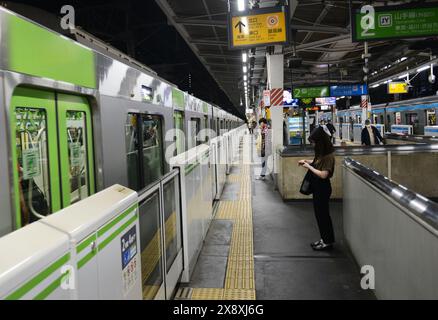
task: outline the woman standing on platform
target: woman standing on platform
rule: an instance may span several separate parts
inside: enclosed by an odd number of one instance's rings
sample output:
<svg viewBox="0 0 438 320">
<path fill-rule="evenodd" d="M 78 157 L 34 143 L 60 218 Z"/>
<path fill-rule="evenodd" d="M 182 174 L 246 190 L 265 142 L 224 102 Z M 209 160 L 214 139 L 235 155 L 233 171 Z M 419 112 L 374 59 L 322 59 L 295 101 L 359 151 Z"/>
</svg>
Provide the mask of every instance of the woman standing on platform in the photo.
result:
<svg viewBox="0 0 438 320">
<path fill-rule="evenodd" d="M 319 126 L 309 137 L 309 141 L 314 144 L 315 156 L 313 160 L 300 160 L 299 165 L 311 171 L 311 188 L 313 195 L 313 204 L 315 214 L 321 237 L 321 239 L 311 244 L 312 249 L 318 251 L 331 249 L 335 241 L 333 228 L 329 210 L 329 202 L 332 191 L 330 179 L 333 176 L 335 163 L 334 150 L 331 140 L 331 136 L 330 132 L 326 126 Z"/>
</svg>

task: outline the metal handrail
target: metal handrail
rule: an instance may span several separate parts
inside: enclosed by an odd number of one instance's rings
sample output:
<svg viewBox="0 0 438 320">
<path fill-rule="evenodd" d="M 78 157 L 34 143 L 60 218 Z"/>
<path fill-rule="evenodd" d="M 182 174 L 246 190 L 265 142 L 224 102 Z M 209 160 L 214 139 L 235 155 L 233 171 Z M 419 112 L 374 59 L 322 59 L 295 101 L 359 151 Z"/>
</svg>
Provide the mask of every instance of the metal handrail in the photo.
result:
<svg viewBox="0 0 438 320">
<path fill-rule="evenodd" d="M 403 141 L 407 141 L 419 143 L 424 143 L 429 144 L 438 143 L 438 137 L 436 136 L 413 135 L 404 135 L 393 133 L 386 133 L 385 136 L 386 139 L 399 140 Z"/>
<path fill-rule="evenodd" d="M 341 146 L 334 146 L 336 156 L 366 155 L 385 154 L 388 152 L 395 154 L 399 154 L 416 153 L 422 152 L 426 153 L 431 152 L 438 152 L 438 144 L 422 144 L 409 144 L 387 145 L 363 146 L 358 145 L 345 147 Z M 303 148 L 299 146 L 286 146 L 280 153 L 280 157 L 290 157 L 308 155 L 313 155 L 314 153 L 313 147 L 310 146 L 306 148 Z"/>
<path fill-rule="evenodd" d="M 398 184 L 377 172 L 346 156 L 343 163 L 345 168 L 349 169 L 364 179 L 404 208 L 408 209 L 413 214 L 438 232 L 438 204 L 413 191 L 410 190 L 403 186 Z"/>
</svg>

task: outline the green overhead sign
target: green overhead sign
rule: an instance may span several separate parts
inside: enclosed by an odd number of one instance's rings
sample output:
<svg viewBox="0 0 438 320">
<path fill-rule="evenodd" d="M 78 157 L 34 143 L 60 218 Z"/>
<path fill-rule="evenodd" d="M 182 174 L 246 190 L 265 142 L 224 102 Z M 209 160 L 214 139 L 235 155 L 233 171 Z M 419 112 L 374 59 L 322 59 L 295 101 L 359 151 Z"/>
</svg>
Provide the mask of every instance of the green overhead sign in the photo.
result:
<svg viewBox="0 0 438 320">
<path fill-rule="evenodd" d="M 375 7 L 368 5 L 353 9 L 352 16 L 352 39 L 356 42 L 363 41 L 423 37 L 434 36 L 438 35 L 438 4 L 419 4 L 414 6 L 395 6 Z"/>
<path fill-rule="evenodd" d="M 327 86 L 317 86 L 315 87 L 295 87 L 293 90 L 293 98 L 309 98 L 328 97 L 329 95 L 329 87 Z"/>
</svg>

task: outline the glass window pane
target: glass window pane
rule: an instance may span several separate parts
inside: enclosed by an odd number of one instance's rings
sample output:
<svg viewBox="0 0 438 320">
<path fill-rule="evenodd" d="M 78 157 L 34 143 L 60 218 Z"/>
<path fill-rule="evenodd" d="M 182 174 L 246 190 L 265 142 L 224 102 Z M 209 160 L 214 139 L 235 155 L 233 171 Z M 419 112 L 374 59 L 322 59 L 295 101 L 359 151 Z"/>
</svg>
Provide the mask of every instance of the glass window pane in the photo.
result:
<svg viewBox="0 0 438 320">
<path fill-rule="evenodd" d="M 176 155 L 184 152 L 185 150 L 184 129 L 184 117 L 182 113 L 182 112 L 175 111 L 174 114 L 174 120 L 176 132 Z"/>
<path fill-rule="evenodd" d="M 51 212 L 50 203 L 49 170 L 49 166 L 47 136 L 47 117 L 45 109 L 34 108 L 18 107 L 16 110 L 16 139 L 17 161 L 19 173 L 19 189 L 21 218 L 23 226 L 35 221 Z"/>
<path fill-rule="evenodd" d="M 163 175 L 163 149 L 161 120 L 159 117 L 151 116 L 142 116 L 142 141 L 144 184 L 145 187 L 154 182 Z"/>
<path fill-rule="evenodd" d="M 87 152 L 87 140 L 86 117 L 85 112 L 79 111 L 66 111 L 68 149 L 68 154 L 70 170 L 70 203 L 72 204 L 81 200 L 89 196 L 89 190 Z"/>
<path fill-rule="evenodd" d="M 163 190 L 164 198 L 164 212 L 165 230 L 166 252 L 167 271 L 169 271 L 181 248 L 181 241 L 180 220 L 178 199 L 176 182 L 177 183 L 176 177 L 165 185 Z"/>
<path fill-rule="evenodd" d="M 128 175 L 128 187 L 134 190 L 139 191 L 141 188 L 139 166 L 139 161 L 138 138 L 138 129 L 137 122 L 138 116 L 135 114 L 128 114 L 127 119 L 125 125 L 125 140 L 127 161 Z"/>
<path fill-rule="evenodd" d="M 158 193 L 155 193 L 143 203 L 139 207 L 140 242 L 141 250 L 141 257 L 143 293 L 143 299 L 154 299 L 163 281 L 163 277 L 162 272 L 163 268 L 162 263 L 161 236 L 160 222 L 159 221 L 160 211 L 159 198 Z"/>
</svg>

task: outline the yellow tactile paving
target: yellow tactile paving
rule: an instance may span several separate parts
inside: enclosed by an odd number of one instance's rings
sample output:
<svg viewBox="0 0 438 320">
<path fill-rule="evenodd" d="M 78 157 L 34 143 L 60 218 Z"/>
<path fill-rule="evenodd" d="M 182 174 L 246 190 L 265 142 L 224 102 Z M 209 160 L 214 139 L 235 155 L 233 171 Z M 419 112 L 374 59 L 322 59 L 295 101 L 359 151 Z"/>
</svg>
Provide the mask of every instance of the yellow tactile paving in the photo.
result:
<svg viewBox="0 0 438 320">
<path fill-rule="evenodd" d="M 215 219 L 221 220 L 229 220 L 233 221 L 233 227 L 229 252 L 224 288 L 194 288 L 191 299 L 196 300 L 256 300 L 254 268 L 253 233 L 252 208 L 251 201 L 251 169 L 250 165 L 242 164 L 242 157 L 239 157 L 238 174 L 230 174 L 227 178 L 227 182 L 239 184 L 239 187 L 237 200 L 220 201 L 217 211 Z"/>
<path fill-rule="evenodd" d="M 192 300 L 224 300 L 224 289 L 222 288 L 193 288 L 191 299 Z"/>
<path fill-rule="evenodd" d="M 256 298 L 256 294 L 254 289 L 250 290 L 246 289 L 225 289 L 224 294 L 224 300 L 255 300 Z"/>
</svg>

